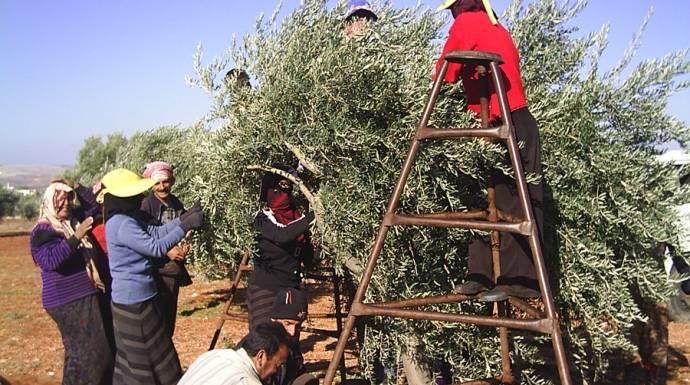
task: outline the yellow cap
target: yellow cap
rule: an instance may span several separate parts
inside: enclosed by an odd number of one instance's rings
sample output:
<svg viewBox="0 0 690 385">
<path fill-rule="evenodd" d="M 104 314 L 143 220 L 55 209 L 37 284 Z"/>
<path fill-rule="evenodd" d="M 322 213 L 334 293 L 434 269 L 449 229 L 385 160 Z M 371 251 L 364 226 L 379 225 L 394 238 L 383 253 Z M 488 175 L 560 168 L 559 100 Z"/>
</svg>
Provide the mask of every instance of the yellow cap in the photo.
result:
<svg viewBox="0 0 690 385">
<path fill-rule="evenodd" d="M 124 168 L 122 168 L 111 171 L 102 177 L 101 183 L 105 186 L 104 193 L 108 193 L 118 197 L 131 197 L 142 193 L 146 191 L 156 184 L 156 180 L 149 178 L 143 178 L 137 174 Z"/>
<path fill-rule="evenodd" d="M 498 22 L 495 16 L 491 5 L 489 0 L 482 0 L 482 3 L 486 12 L 490 19 L 493 25 L 496 25 Z M 442 11 L 451 7 L 457 0 L 446 0 L 436 9 L 436 13 Z"/>
</svg>

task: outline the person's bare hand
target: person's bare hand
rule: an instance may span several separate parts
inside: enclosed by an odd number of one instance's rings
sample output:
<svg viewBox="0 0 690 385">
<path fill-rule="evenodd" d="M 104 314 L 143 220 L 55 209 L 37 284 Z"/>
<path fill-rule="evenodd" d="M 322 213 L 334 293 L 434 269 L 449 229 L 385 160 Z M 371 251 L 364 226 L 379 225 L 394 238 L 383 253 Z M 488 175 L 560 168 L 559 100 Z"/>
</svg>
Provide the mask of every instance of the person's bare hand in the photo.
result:
<svg viewBox="0 0 690 385">
<path fill-rule="evenodd" d="M 87 233 L 87 232 L 91 230 L 93 223 L 93 219 L 92 217 L 88 217 L 78 225 L 75 231 L 74 236 L 78 239 L 82 239 Z"/>
<path fill-rule="evenodd" d="M 171 260 L 176 261 L 184 261 L 185 257 L 186 257 L 186 253 L 183 248 L 179 246 L 175 246 L 166 253 L 166 254 Z"/>
<path fill-rule="evenodd" d="M 181 253 L 186 257 L 186 256 L 189 252 L 191 250 L 191 246 L 190 244 L 186 242 L 182 242 L 176 247 L 180 248 Z"/>
</svg>

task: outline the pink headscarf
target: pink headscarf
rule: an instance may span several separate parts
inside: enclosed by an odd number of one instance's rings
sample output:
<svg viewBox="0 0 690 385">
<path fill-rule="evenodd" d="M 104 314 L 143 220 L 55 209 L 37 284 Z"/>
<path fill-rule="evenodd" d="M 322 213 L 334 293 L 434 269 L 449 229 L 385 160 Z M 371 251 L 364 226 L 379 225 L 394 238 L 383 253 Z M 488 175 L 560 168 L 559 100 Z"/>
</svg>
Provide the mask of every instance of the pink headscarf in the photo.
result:
<svg viewBox="0 0 690 385">
<path fill-rule="evenodd" d="M 143 173 L 144 178 L 151 178 L 159 182 L 170 180 L 174 180 L 173 168 L 169 163 L 161 161 L 155 161 L 146 165 L 145 171 Z"/>
</svg>

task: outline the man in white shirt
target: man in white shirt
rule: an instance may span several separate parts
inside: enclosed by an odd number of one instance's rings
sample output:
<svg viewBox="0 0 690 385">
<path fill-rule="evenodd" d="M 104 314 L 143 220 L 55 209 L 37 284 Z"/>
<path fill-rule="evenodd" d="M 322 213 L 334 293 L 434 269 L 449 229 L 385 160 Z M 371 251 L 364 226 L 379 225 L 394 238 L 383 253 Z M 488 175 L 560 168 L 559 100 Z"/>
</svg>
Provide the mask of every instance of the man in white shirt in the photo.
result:
<svg viewBox="0 0 690 385">
<path fill-rule="evenodd" d="M 283 326 L 275 322 L 268 322 L 259 325 L 244 338 L 241 348 L 236 350 L 230 349 L 217 349 L 202 354 L 189 368 L 177 385 L 261 385 L 261 381 L 266 379 L 276 373 L 288 357 L 289 351 L 288 345 L 289 337 Z"/>
</svg>

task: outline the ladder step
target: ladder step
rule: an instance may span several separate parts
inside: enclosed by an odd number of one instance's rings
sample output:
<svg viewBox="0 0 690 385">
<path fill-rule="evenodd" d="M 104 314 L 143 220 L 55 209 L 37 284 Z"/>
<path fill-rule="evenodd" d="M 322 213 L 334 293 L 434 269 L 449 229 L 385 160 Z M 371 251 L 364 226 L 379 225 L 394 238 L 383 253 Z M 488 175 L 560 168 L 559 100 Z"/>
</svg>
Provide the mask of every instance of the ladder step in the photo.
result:
<svg viewBox="0 0 690 385">
<path fill-rule="evenodd" d="M 478 137 L 485 137 L 507 139 L 509 135 L 509 129 L 504 125 L 490 128 L 434 128 L 426 127 L 418 130 L 415 136 L 415 140 L 432 140 L 455 139 Z"/>
<path fill-rule="evenodd" d="M 479 64 L 487 64 L 490 62 L 495 62 L 498 64 L 503 64 L 503 59 L 499 54 L 488 52 L 477 51 L 456 50 L 445 53 L 444 59 L 450 62 L 455 63 L 463 63 L 476 65 Z"/>
<path fill-rule="evenodd" d="M 395 308 L 400 309 L 439 304 L 458 303 L 464 301 L 476 300 L 478 295 L 448 294 L 442 294 L 433 296 L 414 298 L 394 300 L 376 303 L 371 305 L 384 308 Z M 540 319 L 547 318 L 543 311 L 536 308 L 523 299 L 511 296 L 508 300 L 511 304 L 520 310 L 528 314 L 535 319 Z"/>
<path fill-rule="evenodd" d="M 483 326 L 504 327 L 515 329 L 527 330 L 549 334 L 553 332 L 555 323 L 547 319 L 517 319 L 487 316 L 424 311 L 392 308 L 379 307 L 374 303 L 353 303 L 350 314 L 357 316 L 384 316 L 422 320 L 465 323 L 474 324 Z"/>
<path fill-rule="evenodd" d="M 485 231 L 490 231 L 494 230 L 504 232 L 515 233 L 525 235 L 530 235 L 532 224 L 527 221 L 522 221 L 517 223 L 501 222 L 490 222 L 485 220 L 469 219 L 457 214 L 466 214 L 464 213 L 436 213 L 409 215 L 392 213 L 384 216 L 383 226 L 417 226 L 440 227 L 456 228 L 473 229 Z"/>
</svg>

